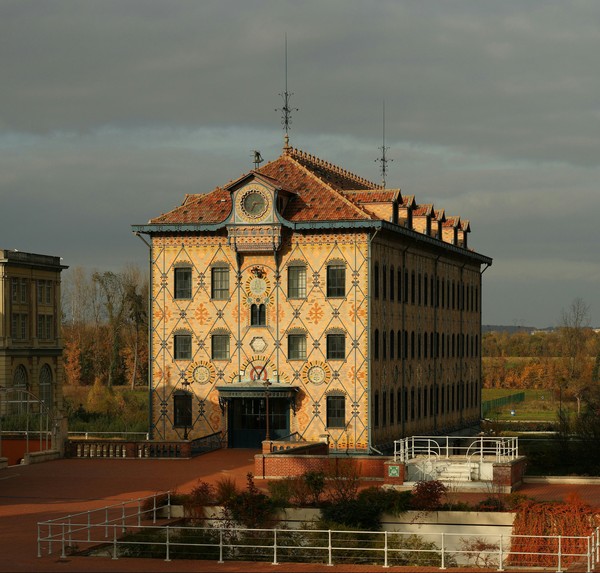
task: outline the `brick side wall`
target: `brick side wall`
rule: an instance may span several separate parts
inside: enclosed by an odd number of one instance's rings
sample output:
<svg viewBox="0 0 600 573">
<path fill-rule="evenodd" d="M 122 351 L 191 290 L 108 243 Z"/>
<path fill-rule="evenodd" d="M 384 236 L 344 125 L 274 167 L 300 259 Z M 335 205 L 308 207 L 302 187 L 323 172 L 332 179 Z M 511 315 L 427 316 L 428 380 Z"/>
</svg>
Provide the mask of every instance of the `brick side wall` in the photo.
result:
<svg viewBox="0 0 600 573">
<path fill-rule="evenodd" d="M 493 465 L 493 481 L 494 485 L 499 486 L 510 487 L 514 489 L 519 486 L 522 482 L 526 467 L 526 458 L 522 457 L 507 463 L 498 463 Z"/>
<path fill-rule="evenodd" d="M 265 478 L 269 479 L 299 476 L 312 471 L 321 471 L 327 473 L 335 473 L 347 471 L 347 464 L 350 464 L 362 479 L 371 480 L 383 480 L 387 483 L 402 484 L 404 477 L 404 465 L 395 463 L 387 457 L 367 457 L 355 456 L 346 458 L 342 457 L 332 457 L 324 455 L 301 455 L 290 453 L 277 454 L 261 454 L 255 455 L 255 477 L 260 478 Z M 399 467 L 399 476 L 388 477 L 388 465 L 390 464 Z"/>
</svg>

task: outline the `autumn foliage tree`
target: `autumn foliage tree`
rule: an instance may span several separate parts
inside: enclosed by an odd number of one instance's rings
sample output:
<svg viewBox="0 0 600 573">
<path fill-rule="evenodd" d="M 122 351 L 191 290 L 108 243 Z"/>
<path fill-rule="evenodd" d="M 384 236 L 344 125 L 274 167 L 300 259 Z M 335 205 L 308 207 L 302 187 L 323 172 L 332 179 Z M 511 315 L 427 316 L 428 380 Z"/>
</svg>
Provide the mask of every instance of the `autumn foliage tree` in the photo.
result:
<svg viewBox="0 0 600 573">
<path fill-rule="evenodd" d="M 128 384 L 132 387 L 147 384 L 147 362 L 148 358 L 147 327 L 148 282 L 146 277 L 136 266 L 130 266 L 119 272 L 107 271 L 87 271 L 81 268 L 75 268 L 66 273 L 63 279 L 63 327 L 65 370 L 68 384 L 91 386 L 96 383 L 107 386 Z"/>
</svg>

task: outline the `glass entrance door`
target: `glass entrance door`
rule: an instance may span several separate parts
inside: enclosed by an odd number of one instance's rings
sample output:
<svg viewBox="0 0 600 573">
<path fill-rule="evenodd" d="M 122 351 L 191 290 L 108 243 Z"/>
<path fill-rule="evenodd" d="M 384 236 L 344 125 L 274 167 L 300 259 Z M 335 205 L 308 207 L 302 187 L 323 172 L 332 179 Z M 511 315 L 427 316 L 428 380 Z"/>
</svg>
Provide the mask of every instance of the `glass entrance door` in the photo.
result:
<svg viewBox="0 0 600 573">
<path fill-rule="evenodd" d="M 261 448 L 261 442 L 266 438 L 266 398 L 235 398 L 231 400 L 229 414 L 229 447 L 240 448 Z M 269 426 L 271 439 L 279 439 L 289 435 L 289 417 L 290 403 L 288 398 L 269 398 Z"/>
</svg>

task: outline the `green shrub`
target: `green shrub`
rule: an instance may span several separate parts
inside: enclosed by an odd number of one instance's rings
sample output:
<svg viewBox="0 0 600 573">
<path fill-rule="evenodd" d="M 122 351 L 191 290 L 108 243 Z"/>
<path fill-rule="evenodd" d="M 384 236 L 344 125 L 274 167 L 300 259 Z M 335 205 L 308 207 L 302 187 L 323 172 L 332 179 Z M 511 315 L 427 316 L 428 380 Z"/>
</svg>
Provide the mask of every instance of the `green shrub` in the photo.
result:
<svg viewBox="0 0 600 573">
<path fill-rule="evenodd" d="M 245 491 L 231 498 L 224 503 L 224 508 L 227 516 L 235 523 L 251 529 L 271 527 L 274 519 L 275 506 L 270 498 L 256 488 L 252 473 L 247 473 L 247 487 Z"/>
<path fill-rule="evenodd" d="M 442 506 L 442 499 L 447 493 L 447 488 L 440 480 L 432 480 L 430 481 L 418 481 L 413 488 L 411 503 L 413 509 L 425 511 L 434 511 L 439 510 Z"/>
<path fill-rule="evenodd" d="M 223 477 L 218 480 L 216 484 L 216 495 L 217 503 L 221 505 L 230 500 L 234 497 L 239 494 L 236 481 L 232 478 L 227 477 Z"/>
</svg>

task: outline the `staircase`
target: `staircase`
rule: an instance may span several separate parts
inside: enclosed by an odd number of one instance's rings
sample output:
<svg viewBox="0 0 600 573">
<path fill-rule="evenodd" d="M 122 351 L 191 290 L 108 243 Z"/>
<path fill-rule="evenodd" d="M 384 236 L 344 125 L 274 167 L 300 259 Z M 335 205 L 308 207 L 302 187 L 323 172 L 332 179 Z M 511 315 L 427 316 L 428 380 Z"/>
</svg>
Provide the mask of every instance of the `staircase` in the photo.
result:
<svg viewBox="0 0 600 573">
<path fill-rule="evenodd" d="M 467 482 L 479 479 L 478 478 L 478 468 L 477 464 L 467 462 L 465 463 L 451 463 L 437 468 L 438 475 L 437 479 L 443 482 L 449 482 L 453 483 L 460 482 Z"/>
</svg>

